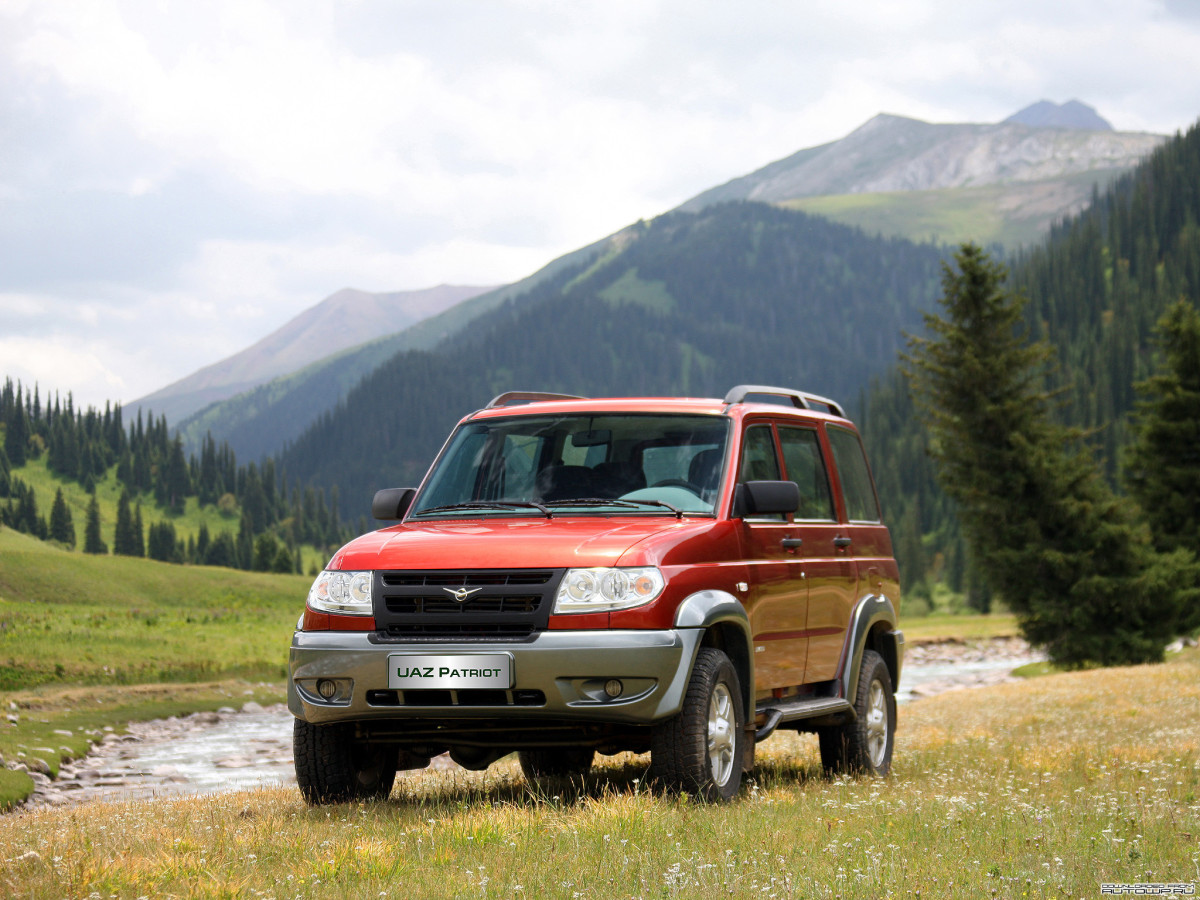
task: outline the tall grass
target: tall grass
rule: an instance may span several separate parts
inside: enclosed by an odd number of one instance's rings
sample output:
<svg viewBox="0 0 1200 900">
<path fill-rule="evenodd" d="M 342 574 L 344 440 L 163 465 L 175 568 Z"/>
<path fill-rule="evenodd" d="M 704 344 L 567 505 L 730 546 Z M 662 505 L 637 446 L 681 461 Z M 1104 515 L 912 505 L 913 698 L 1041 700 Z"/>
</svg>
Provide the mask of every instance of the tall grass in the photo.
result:
<svg viewBox="0 0 1200 900">
<path fill-rule="evenodd" d="M 290 632 L 302 610 L 309 583 L 308 577 L 167 564 L 146 559 L 76 555 L 7 529 L 0 531 L 0 690 L 24 689 L 47 683 L 83 684 L 210 680 L 221 677 L 284 678 Z"/>
<path fill-rule="evenodd" d="M 1102 882 L 1194 882 L 1200 880 L 1200 657 L 1194 651 L 1166 665 L 1090 671 L 940 696 L 902 707 L 894 774 L 886 780 L 824 779 L 812 738 L 779 733 L 764 745 L 757 777 L 729 806 L 704 806 L 644 790 L 639 759 L 615 758 L 580 790 L 547 795 L 527 791 L 512 759 L 485 773 L 422 773 L 404 778 L 388 802 L 306 809 L 294 789 L 279 788 L 193 799 L 90 806 L 0 818 L 0 891 L 15 897 L 500 897 L 603 898 L 626 897 L 1098 897 Z"/>
</svg>

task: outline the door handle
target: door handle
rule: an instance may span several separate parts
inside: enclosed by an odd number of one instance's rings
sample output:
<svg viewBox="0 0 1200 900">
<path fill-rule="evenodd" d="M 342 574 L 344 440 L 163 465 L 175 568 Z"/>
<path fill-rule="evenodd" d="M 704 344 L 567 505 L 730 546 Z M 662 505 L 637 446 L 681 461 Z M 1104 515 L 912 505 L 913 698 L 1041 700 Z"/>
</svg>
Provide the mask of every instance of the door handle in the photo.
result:
<svg viewBox="0 0 1200 900">
<path fill-rule="evenodd" d="M 792 549 L 799 548 L 803 543 L 802 538 L 787 537 L 782 539 L 781 543 L 783 548 L 788 549 Z"/>
<path fill-rule="evenodd" d="M 852 544 L 852 538 L 845 536 L 838 536 L 833 539 L 834 546 L 840 549 L 848 547 Z"/>
</svg>

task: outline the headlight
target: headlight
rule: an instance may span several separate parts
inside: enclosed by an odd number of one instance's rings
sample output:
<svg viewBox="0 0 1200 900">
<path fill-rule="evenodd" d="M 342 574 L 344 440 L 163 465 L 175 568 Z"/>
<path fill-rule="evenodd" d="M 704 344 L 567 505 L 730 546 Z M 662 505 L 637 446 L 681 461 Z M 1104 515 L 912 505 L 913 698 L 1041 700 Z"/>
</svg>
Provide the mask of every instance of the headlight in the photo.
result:
<svg viewBox="0 0 1200 900">
<path fill-rule="evenodd" d="M 659 596 L 666 584 L 661 573 L 656 567 L 620 568 L 574 568 L 567 571 L 558 589 L 554 605 L 554 613 L 582 613 L 626 609 L 649 603 Z"/>
<path fill-rule="evenodd" d="M 372 594 L 373 572 L 322 571 L 317 577 L 309 591 L 307 603 L 311 609 L 322 612 L 350 615 L 373 615 Z"/>
</svg>

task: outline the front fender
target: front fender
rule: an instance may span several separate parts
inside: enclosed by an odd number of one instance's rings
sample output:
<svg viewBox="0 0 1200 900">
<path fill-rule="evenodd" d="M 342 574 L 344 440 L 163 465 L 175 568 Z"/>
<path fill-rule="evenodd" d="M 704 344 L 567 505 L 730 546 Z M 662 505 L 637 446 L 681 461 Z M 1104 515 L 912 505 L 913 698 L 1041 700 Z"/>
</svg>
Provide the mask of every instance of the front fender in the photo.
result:
<svg viewBox="0 0 1200 900">
<path fill-rule="evenodd" d="M 750 623 L 745 609 L 738 598 L 727 592 L 718 590 L 702 590 L 690 595 L 681 602 L 675 613 L 674 627 L 678 629 L 704 629 L 707 639 L 700 641 L 699 646 L 715 646 L 723 650 L 730 659 L 742 680 L 743 704 L 748 719 L 753 720 L 755 690 L 754 685 L 755 674 Z"/>
</svg>

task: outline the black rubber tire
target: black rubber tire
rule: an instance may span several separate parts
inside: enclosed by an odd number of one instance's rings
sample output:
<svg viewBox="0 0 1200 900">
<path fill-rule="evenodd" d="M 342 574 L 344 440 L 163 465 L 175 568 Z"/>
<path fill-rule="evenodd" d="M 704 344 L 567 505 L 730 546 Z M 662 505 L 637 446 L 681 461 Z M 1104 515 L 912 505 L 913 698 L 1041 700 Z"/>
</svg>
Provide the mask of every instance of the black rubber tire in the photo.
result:
<svg viewBox="0 0 1200 900">
<path fill-rule="evenodd" d="M 346 723 L 315 725 L 296 718 L 294 722 L 293 753 L 298 785 L 306 802 L 313 805 L 385 798 L 390 795 L 396 776 L 396 752 L 385 745 L 365 744 L 354 739 L 354 725 Z"/>
<path fill-rule="evenodd" d="M 828 774 L 863 774 L 884 776 L 889 773 L 893 754 L 896 717 L 896 704 L 890 673 L 882 657 L 874 650 L 864 650 L 854 704 L 857 719 L 844 725 L 819 729 L 818 733 L 822 763 Z"/>
<path fill-rule="evenodd" d="M 739 677 L 734 667 L 724 652 L 713 648 L 701 648 L 698 653 L 681 710 L 676 716 L 654 727 L 651 738 L 651 764 L 649 774 L 650 781 L 671 790 L 687 792 L 705 801 L 729 801 L 740 789 L 746 736 L 744 730 L 745 715 Z"/>
<path fill-rule="evenodd" d="M 591 769 L 596 751 L 590 747 L 563 747 L 561 748 L 540 748 L 520 750 L 518 756 L 522 771 L 528 783 L 542 787 L 551 787 L 564 782 L 577 782 L 582 780 Z"/>
</svg>

